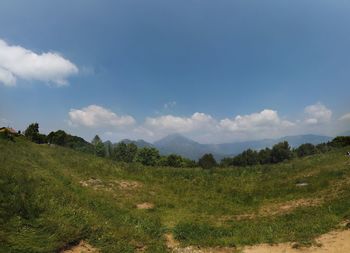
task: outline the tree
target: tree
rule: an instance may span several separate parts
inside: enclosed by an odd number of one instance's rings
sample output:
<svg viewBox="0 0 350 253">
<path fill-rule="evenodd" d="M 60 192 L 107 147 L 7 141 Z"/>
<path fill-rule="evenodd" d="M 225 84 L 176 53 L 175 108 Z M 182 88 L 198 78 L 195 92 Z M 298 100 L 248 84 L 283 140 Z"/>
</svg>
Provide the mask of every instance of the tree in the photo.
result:
<svg viewBox="0 0 350 253">
<path fill-rule="evenodd" d="M 154 166 L 159 163 L 158 162 L 160 158 L 159 152 L 157 149 L 153 148 L 144 147 L 144 148 L 139 149 L 136 156 L 136 161 L 142 163 L 143 165 L 150 166 Z"/>
<path fill-rule="evenodd" d="M 121 142 L 117 144 L 114 149 L 114 159 L 118 161 L 121 161 L 129 163 L 134 161 L 137 153 L 138 147 L 133 143 L 125 144 L 127 143 Z"/>
<path fill-rule="evenodd" d="M 189 168 L 193 168 L 197 166 L 196 162 L 193 160 L 186 158 L 182 157 L 182 166 L 180 167 Z"/>
<path fill-rule="evenodd" d="M 42 134 L 39 133 L 39 124 L 37 123 L 33 123 L 29 125 L 25 131 L 24 134 L 27 138 L 36 143 L 46 143 L 46 135 Z"/>
<path fill-rule="evenodd" d="M 93 139 L 91 143 L 92 143 L 94 147 L 94 151 L 95 155 L 101 157 L 105 157 L 106 153 L 106 151 L 104 145 L 102 141 L 98 135 L 96 135 Z"/>
<path fill-rule="evenodd" d="M 332 148 L 331 146 L 326 143 L 321 143 L 317 145 L 316 144 L 316 148 L 318 152 L 323 153 L 330 151 Z"/>
<path fill-rule="evenodd" d="M 200 158 L 198 162 L 199 166 L 203 168 L 204 169 L 211 169 L 215 167 L 216 165 L 217 167 L 217 163 L 212 154 L 208 153 L 210 154 L 205 154 Z"/>
<path fill-rule="evenodd" d="M 86 141 L 82 138 L 77 136 L 73 136 L 69 134 L 62 130 L 59 130 L 55 132 L 52 131 L 47 137 L 47 141 L 48 143 L 62 146 L 67 147 L 83 152 L 95 154 L 95 147 L 90 143 Z"/>
<path fill-rule="evenodd" d="M 342 147 L 349 146 L 350 144 L 350 136 L 338 136 L 332 140 L 329 144 L 330 146 L 335 147 Z"/>
<path fill-rule="evenodd" d="M 261 149 L 258 154 L 259 159 L 259 163 L 262 164 L 266 164 L 271 163 L 271 149 L 269 148 L 264 148 L 266 149 Z"/>
<path fill-rule="evenodd" d="M 271 152 L 271 161 L 272 163 L 276 163 L 284 161 L 284 160 L 292 158 L 292 153 L 289 145 L 287 141 L 285 141 L 274 145 Z"/>
<path fill-rule="evenodd" d="M 66 142 L 67 135 L 63 130 L 59 130 L 55 132 L 50 132 L 50 133 L 47 137 L 47 139 L 50 144 L 54 144 L 64 146 Z"/>
<path fill-rule="evenodd" d="M 317 153 L 317 149 L 316 148 L 313 144 L 309 143 L 305 143 L 305 144 L 300 145 L 295 151 L 298 157 L 301 157 L 315 154 Z"/>
<path fill-rule="evenodd" d="M 181 156 L 174 154 L 170 154 L 167 158 L 167 166 L 179 168 L 180 167 L 182 167 L 182 164 L 183 160 Z"/>
<path fill-rule="evenodd" d="M 220 162 L 220 167 L 228 167 L 233 165 L 233 157 L 224 157 Z"/>
</svg>

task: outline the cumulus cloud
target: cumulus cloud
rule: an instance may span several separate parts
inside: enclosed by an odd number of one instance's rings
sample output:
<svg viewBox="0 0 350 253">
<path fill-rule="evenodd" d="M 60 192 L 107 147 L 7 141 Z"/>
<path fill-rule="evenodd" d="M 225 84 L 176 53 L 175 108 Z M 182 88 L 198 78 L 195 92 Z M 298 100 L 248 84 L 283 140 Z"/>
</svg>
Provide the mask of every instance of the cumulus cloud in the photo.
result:
<svg viewBox="0 0 350 253">
<path fill-rule="evenodd" d="M 68 85 L 67 79 L 70 75 L 78 73 L 78 69 L 74 64 L 57 53 L 50 52 L 38 54 L 30 50 L 24 48 L 20 46 L 8 45 L 5 41 L 0 39 L 0 83 L 1 83 L 7 86 L 14 86 L 18 78 L 26 80 L 34 80 L 52 83 L 58 86 Z"/>
<path fill-rule="evenodd" d="M 348 114 L 345 114 L 339 118 L 339 120 L 344 121 L 350 121 L 350 113 L 346 113 Z"/>
<path fill-rule="evenodd" d="M 120 116 L 110 110 L 98 105 L 90 105 L 81 109 L 71 109 L 69 113 L 69 123 L 74 126 L 83 126 L 92 128 L 105 127 L 119 128 L 124 127 L 131 126 L 135 124 L 135 119 L 132 117 L 127 115 L 125 116 Z"/>
<path fill-rule="evenodd" d="M 153 118 L 149 117 L 145 119 L 145 127 L 148 129 L 155 129 L 158 131 L 162 131 L 167 133 L 176 132 L 182 133 L 189 132 L 199 129 L 207 128 L 213 125 L 215 121 L 210 115 L 203 113 L 196 112 L 192 116 L 188 117 L 181 117 L 170 115 L 166 115 L 158 117 Z"/>
<path fill-rule="evenodd" d="M 304 111 L 307 117 L 305 120 L 305 123 L 308 124 L 312 125 L 321 123 L 325 123 L 330 122 L 332 115 L 332 111 L 321 103 L 316 103 L 316 104 L 305 107 Z"/>
<path fill-rule="evenodd" d="M 245 115 L 239 115 L 231 119 L 227 118 L 220 120 L 219 124 L 221 131 L 226 132 L 226 136 L 234 137 L 236 139 L 255 139 L 276 137 L 285 133 L 292 129 L 296 124 L 292 122 L 287 120 L 281 119 L 276 110 L 265 109 L 259 112 Z"/>
<path fill-rule="evenodd" d="M 278 115 L 277 111 L 272 110 L 266 109 L 260 112 L 241 116 L 240 114 L 233 119 L 229 119 L 227 118 L 220 121 L 220 126 L 228 130 L 233 132 L 238 131 L 245 131 L 249 132 L 251 131 L 264 130 L 274 128 L 289 127 L 294 125 L 294 123 L 284 120 L 280 119 Z"/>
<path fill-rule="evenodd" d="M 186 136 L 202 143 L 219 143 L 235 141 L 255 140 L 266 138 L 274 138 L 289 135 L 311 133 L 328 133 L 327 129 L 332 132 L 334 124 L 319 124 L 331 121 L 332 111 L 319 103 L 314 105 L 308 106 L 304 109 L 306 116 L 304 119 L 291 121 L 280 116 L 276 110 L 266 109 L 246 115 L 238 115 L 231 118 L 218 119 L 208 114 L 201 112 L 196 112 L 189 116 L 178 116 L 170 114 L 152 117 L 148 117 L 141 123 L 137 124 L 133 117 L 129 116 L 120 116 L 108 109 L 96 105 L 92 105 L 78 110 L 73 108 L 69 113 L 69 117 L 71 125 L 78 125 L 103 130 L 106 136 L 118 140 L 123 138 L 144 139 L 150 141 L 156 140 L 173 133 L 180 133 Z M 340 120 L 346 120 L 350 119 L 350 113 L 342 116 Z"/>
<path fill-rule="evenodd" d="M 260 112 L 242 116 L 238 115 L 232 119 L 226 118 L 221 120 L 217 120 L 210 115 L 203 113 L 197 112 L 188 117 L 181 117 L 170 115 L 161 116 L 153 118 L 146 118 L 145 123 L 138 130 L 151 137 L 159 135 L 165 135 L 171 133 L 186 133 L 195 138 L 204 142 L 213 141 L 241 140 L 243 139 L 260 138 L 271 137 L 279 134 L 294 126 L 295 124 L 289 121 L 281 119 L 275 110 L 266 109 Z"/>
</svg>

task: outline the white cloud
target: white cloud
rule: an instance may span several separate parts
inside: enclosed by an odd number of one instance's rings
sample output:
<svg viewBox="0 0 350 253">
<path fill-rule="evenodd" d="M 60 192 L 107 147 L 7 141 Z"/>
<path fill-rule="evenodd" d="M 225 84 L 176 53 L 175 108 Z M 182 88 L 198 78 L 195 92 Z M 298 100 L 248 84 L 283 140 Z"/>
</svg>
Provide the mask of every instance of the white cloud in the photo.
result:
<svg viewBox="0 0 350 253">
<path fill-rule="evenodd" d="M 272 137 L 284 133 L 296 124 L 289 121 L 280 119 L 276 111 L 266 109 L 260 112 L 241 116 L 239 115 L 232 119 L 226 118 L 221 120 L 217 120 L 210 115 L 197 112 L 189 117 L 180 117 L 172 115 L 168 115 L 152 118 L 146 118 L 145 123 L 137 129 L 138 131 L 143 134 L 152 138 L 158 137 L 158 138 L 171 133 L 182 133 L 203 142 L 215 142 L 259 138 Z"/>
<path fill-rule="evenodd" d="M 312 125 L 321 123 L 325 123 L 330 122 L 332 115 L 332 111 L 321 103 L 316 103 L 316 104 L 305 107 L 304 111 L 307 116 L 306 120 L 305 118 L 305 123 L 308 124 Z"/>
<path fill-rule="evenodd" d="M 346 113 L 348 114 L 345 114 L 339 118 L 339 120 L 344 121 L 350 121 L 350 113 Z"/>
<path fill-rule="evenodd" d="M 131 126 L 135 124 L 135 119 L 132 117 L 127 115 L 125 116 L 120 116 L 106 108 L 96 105 L 90 105 L 81 109 L 71 109 L 69 113 L 69 121 L 71 125 L 77 125 L 84 126 L 92 128 L 105 127 L 119 128 L 124 127 Z"/>
<path fill-rule="evenodd" d="M 226 136 L 233 136 L 237 139 L 252 139 L 269 138 L 278 136 L 288 132 L 296 124 L 289 121 L 281 119 L 278 114 L 277 111 L 269 109 L 265 109 L 260 112 L 250 114 L 241 116 L 239 115 L 232 119 L 227 118 L 220 120 L 219 124 L 222 130 L 227 132 Z"/>
<path fill-rule="evenodd" d="M 53 83 L 59 86 L 68 85 L 67 79 L 70 75 L 78 73 L 78 69 L 74 64 L 57 53 L 50 52 L 38 54 L 34 52 L 19 46 L 8 45 L 5 41 L 0 39 L 0 82 L 7 86 L 14 86 L 17 78 L 28 80 L 34 80 Z"/>
<path fill-rule="evenodd" d="M 180 133 L 186 136 L 202 143 L 219 143 L 237 141 L 254 140 L 266 138 L 274 138 L 289 135 L 312 133 L 323 134 L 329 134 L 338 130 L 334 121 L 329 124 L 319 124 L 330 121 L 332 113 L 330 109 L 321 104 L 316 104 L 305 108 L 306 118 L 299 120 L 298 119 L 291 121 L 280 116 L 276 110 L 266 109 L 246 115 L 240 115 L 230 118 L 217 119 L 207 113 L 197 112 L 189 116 L 180 116 L 168 114 L 160 116 L 148 117 L 141 124 L 137 124 L 132 116 L 120 116 L 113 112 L 100 106 L 92 105 L 78 110 L 72 109 L 69 113 L 69 117 L 71 125 L 78 125 L 93 128 L 104 131 L 106 137 L 115 141 L 123 138 L 142 139 L 149 141 L 154 141 L 172 133 Z M 345 119 L 350 118 L 350 114 L 347 114 L 340 118 Z"/>
<path fill-rule="evenodd" d="M 16 79 L 14 75 L 9 71 L 0 67 L 0 82 L 1 82 L 6 86 L 15 86 L 16 82 Z"/>
<path fill-rule="evenodd" d="M 145 119 L 145 127 L 148 129 L 152 129 L 157 131 L 161 131 L 165 133 L 171 133 L 175 132 L 180 133 L 190 132 L 198 129 L 202 129 L 207 128 L 213 125 L 215 121 L 211 116 L 203 113 L 196 112 L 192 116 L 188 117 L 180 117 L 171 115 L 167 115 L 153 118 L 150 117 Z"/>
</svg>

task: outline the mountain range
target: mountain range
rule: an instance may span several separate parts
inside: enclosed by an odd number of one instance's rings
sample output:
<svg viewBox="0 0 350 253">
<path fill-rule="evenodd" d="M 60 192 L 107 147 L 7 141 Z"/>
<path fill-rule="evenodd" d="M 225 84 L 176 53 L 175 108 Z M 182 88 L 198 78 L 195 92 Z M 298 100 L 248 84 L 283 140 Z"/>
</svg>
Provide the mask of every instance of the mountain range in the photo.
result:
<svg viewBox="0 0 350 253">
<path fill-rule="evenodd" d="M 275 144 L 282 141 L 288 141 L 291 147 L 296 147 L 302 144 L 307 143 L 317 144 L 330 141 L 333 137 L 311 134 L 303 135 L 287 136 L 275 139 L 265 139 L 253 141 L 236 142 L 217 144 L 201 144 L 182 135 L 178 134 L 171 134 L 153 143 L 150 143 L 143 140 L 133 140 L 125 139 L 119 142 L 129 143 L 133 143 L 140 147 L 154 147 L 158 149 L 162 155 L 177 154 L 192 159 L 196 160 L 206 153 L 212 153 L 217 160 L 220 160 L 224 157 L 236 155 L 249 148 L 257 150 L 267 147 L 271 147 Z"/>
</svg>

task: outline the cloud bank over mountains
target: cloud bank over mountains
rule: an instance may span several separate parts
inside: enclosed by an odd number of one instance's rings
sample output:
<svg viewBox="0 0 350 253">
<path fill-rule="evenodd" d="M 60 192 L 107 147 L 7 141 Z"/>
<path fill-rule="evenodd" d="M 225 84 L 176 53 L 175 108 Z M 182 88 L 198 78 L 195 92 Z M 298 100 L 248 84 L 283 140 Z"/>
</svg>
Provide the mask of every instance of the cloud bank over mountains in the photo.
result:
<svg viewBox="0 0 350 253">
<path fill-rule="evenodd" d="M 0 39 L 0 84 L 7 86 L 15 86 L 18 78 L 19 79 L 44 82 L 58 86 L 63 86 L 68 85 L 67 77 L 78 73 L 78 67 L 68 60 L 63 57 L 58 53 L 53 52 L 49 52 L 38 54 L 21 46 L 11 45 L 7 44 L 4 40 Z"/>
<path fill-rule="evenodd" d="M 79 109 L 71 109 L 68 115 L 70 125 L 99 130 L 104 133 L 109 138 L 120 138 L 123 136 L 126 138 L 140 138 L 152 141 L 159 139 L 167 135 L 175 133 L 180 133 L 192 138 L 197 141 L 204 143 L 208 143 L 212 142 L 217 143 L 231 141 L 253 140 L 267 138 L 272 138 L 287 135 L 307 133 L 316 130 L 323 131 L 328 134 L 327 130 L 331 129 L 337 121 L 332 121 L 332 111 L 321 103 L 305 106 L 303 116 L 305 118 L 292 121 L 280 116 L 276 110 L 268 109 L 244 115 L 239 115 L 229 118 L 217 119 L 208 114 L 200 112 L 196 112 L 189 116 L 177 116 L 169 114 L 153 117 L 147 117 L 143 122 L 137 123 L 133 116 L 127 115 L 118 115 L 109 109 L 96 105 L 92 105 Z M 348 119 L 350 114 L 347 114 L 338 119 L 343 121 Z"/>
</svg>

